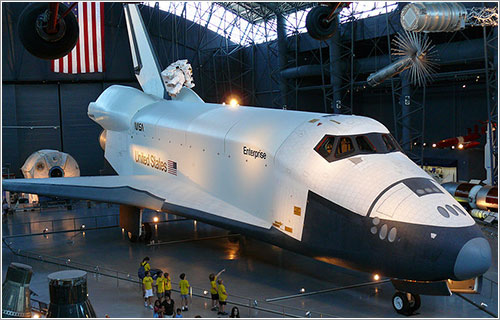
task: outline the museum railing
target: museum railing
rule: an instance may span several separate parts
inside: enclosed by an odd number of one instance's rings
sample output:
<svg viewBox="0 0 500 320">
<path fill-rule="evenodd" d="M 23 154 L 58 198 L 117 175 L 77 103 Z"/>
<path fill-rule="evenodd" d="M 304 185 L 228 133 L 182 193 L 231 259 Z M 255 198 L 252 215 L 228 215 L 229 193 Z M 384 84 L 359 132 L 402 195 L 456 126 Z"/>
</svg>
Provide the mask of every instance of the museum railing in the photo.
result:
<svg viewBox="0 0 500 320">
<path fill-rule="evenodd" d="M 120 281 L 137 284 L 137 288 L 141 288 L 141 283 L 135 274 L 116 270 L 102 266 L 91 265 L 64 258 L 52 257 L 47 255 L 14 248 L 8 239 L 3 238 L 4 245 L 15 255 L 19 258 L 19 262 L 29 264 L 35 262 L 52 264 L 58 267 L 58 270 L 75 269 L 86 271 L 91 279 L 98 281 L 104 277 L 112 280 L 116 280 L 116 286 L 120 287 Z M 228 299 L 228 303 L 240 307 L 240 314 L 250 317 L 262 317 L 270 314 L 285 317 L 305 317 L 320 318 L 324 317 L 335 318 L 340 316 L 327 313 L 274 303 L 267 302 L 263 300 L 237 295 L 231 293 Z M 192 286 L 190 294 L 193 297 L 198 297 L 210 301 L 211 297 L 208 288 Z M 172 282 L 172 291 L 179 292 L 177 282 Z"/>
<path fill-rule="evenodd" d="M 6 222 L 2 224 L 3 237 L 18 237 L 30 235 L 41 235 L 62 232 L 80 231 L 100 229 L 105 228 L 118 227 L 119 215 L 114 214 L 112 215 L 103 215 L 84 217 L 76 217 L 52 220 L 48 220 L 14 223 Z"/>
</svg>

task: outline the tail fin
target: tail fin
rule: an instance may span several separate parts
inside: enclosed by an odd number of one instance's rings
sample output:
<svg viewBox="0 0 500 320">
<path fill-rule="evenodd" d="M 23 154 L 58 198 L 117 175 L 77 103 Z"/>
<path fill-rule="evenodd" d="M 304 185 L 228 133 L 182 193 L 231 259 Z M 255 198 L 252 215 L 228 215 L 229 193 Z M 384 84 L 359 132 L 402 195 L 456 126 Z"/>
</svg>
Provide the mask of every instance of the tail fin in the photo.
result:
<svg viewBox="0 0 500 320">
<path fill-rule="evenodd" d="M 124 9 L 127 26 L 132 57 L 134 69 L 137 79 L 144 92 L 160 98 L 167 98 L 167 94 L 165 86 L 160 73 L 161 72 L 159 63 L 155 54 L 139 10 L 136 4 L 124 4 Z"/>
</svg>

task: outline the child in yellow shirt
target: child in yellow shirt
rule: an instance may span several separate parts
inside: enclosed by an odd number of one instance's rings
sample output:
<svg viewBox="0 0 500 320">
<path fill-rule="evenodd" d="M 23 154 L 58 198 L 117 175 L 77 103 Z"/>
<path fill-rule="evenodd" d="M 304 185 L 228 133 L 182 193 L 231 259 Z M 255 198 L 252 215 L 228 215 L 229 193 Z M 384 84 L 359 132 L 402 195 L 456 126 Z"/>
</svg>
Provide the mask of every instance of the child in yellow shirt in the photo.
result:
<svg viewBox="0 0 500 320">
<path fill-rule="evenodd" d="M 218 279 L 217 284 L 218 282 L 218 290 L 219 302 L 219 306 L 220 306 L 218 314 L 223 315 L 227 315 L 228 313 L 224 311 L 225 306 L 228 295 L 224 285 L 223 286 L 223 281 L 222 279 Z"/>
<path fill-rule="evenodd" d="M 211 310 L 214 311 L 216 311 L 218 306 L 217 307 L 219 298 L 218 293 L 217 286 L 216 282 L 218 277 L 226 270 L 224 269 L 215 275 L 213 273 L 209 275 L 210 285 L 211 290 L 210 288 L 212 302 L 212 306 Z"/>
<path fill-rule="evenodd" d="M 188 301 L 189 287 L 190 287 L 189 283 L 185 278 L 185 273 L 182 273 L 180 276 L 181 281 L 179 283 L 180 290 L 181 296 L 181 310 L 184 311 L 188 311 Z"/>
<path fill-rule="evenodd" d="M 145 307 L 148 307 L 149 304 L 149 308 L 153 309 L 153 307 L 151 297 L 153 297 L 153 280 L 151 276 L 149 271 L 146 271 L 145 276 L 142 282 L 145 294 L 144 296 L 145 300 Z"/>
<path fill-rule="evenodd" d="M 171 279 L 169 275 L 170 274 L 166 272 L 165 275 L 165 296 L 171 297 L 171 290 L 172 288 L 171 283 Z"/>
<path fill-rule="evenodd" d="M 167 280 L 164 276 L 163 272 L 161 270 L 158 272 L 158 276 L 156 280 L 156 287 L 157 287 L 156 291 L 158 299 L 161 300 L 165 295 L 165 290 L 166 280 Z"/>
</svg>

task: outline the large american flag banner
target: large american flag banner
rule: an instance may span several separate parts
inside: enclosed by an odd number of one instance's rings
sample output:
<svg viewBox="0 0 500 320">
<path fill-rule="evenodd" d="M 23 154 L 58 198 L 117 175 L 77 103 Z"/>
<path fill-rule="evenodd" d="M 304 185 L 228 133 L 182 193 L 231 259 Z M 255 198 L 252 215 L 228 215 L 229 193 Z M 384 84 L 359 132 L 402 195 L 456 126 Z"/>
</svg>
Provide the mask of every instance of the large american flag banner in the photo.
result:
<svg viewBox="0 0 500 320">
<path fill-rule="evenodd" d="M 96 2 L 79 2 L 72 10 L 77 18 L 79 26 L 79 38 L 77 44 L 69 54 L 64 57 L 51 62 L 51 71 L 61 73 L 83 73 L 102 72 L 105 70 L 104 55 L 104 3 Z M 72 4 L 65 3 L 68 7 Z"/>
</svg>

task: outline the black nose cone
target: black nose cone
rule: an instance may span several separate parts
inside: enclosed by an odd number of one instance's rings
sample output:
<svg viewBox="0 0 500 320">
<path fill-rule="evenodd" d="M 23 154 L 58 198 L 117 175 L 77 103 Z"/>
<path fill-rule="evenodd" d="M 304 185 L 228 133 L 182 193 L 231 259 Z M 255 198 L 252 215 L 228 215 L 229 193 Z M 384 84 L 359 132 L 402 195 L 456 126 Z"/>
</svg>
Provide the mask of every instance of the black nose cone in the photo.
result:
<svg viewBox="0 0 500 320">
<path fill-rule="evenodd" d="M 486 239 L 482 237 L 477 237 L 466 242 L 459 252 L 455 261 L 454 270 L 455 277 L 459 280 L 467 280 L 483 274 L 488 270 L 492 262 L 492 257 L 490 245 Z"/>
</svg>

